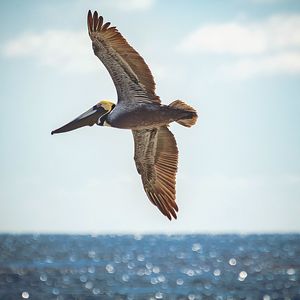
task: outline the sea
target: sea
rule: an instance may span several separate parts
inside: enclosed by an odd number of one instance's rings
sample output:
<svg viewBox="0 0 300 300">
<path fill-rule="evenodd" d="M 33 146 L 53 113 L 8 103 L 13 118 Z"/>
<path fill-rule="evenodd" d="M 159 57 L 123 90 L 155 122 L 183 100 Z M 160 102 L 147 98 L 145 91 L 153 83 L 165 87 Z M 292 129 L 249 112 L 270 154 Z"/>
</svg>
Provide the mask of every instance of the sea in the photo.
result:
<svg viewBox="0 0 300 300">
<path fill-rule="evenodd" d="M 256 299 L 267 300 L 276 299 L 293 300 L 300 299 L 300 234 L 243 235 L 80 235 L 46 235 L 42 234 L 24 235 L 1 234 L 0 239 L 0 300 L 19 299 L 51 299 L 60 300 L 83 299 L 186 299 L 190 300 L 203 299 L 229 300 L 240 299 Z"/>
</svg>

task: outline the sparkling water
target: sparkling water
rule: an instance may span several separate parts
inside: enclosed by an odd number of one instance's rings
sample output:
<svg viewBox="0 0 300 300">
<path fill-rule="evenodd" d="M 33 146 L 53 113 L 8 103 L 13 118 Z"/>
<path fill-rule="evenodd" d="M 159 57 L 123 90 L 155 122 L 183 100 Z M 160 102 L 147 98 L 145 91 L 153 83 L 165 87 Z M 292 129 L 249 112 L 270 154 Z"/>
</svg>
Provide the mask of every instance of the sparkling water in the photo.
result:
<svg viewBox="0 0 300 300">
<path fill-rule="evenodd" d="M 97 236 L 81 235 L 0 235 L 0 299 L 55 299 L 59 300 L 68 299 L 212 299 L 220 300 L 249 299 L 269 300 L 274 299 L 300 299 L 300 235 L 292 234 L 279 235 L 144 235 L 101 235 Z"/>
</svg>

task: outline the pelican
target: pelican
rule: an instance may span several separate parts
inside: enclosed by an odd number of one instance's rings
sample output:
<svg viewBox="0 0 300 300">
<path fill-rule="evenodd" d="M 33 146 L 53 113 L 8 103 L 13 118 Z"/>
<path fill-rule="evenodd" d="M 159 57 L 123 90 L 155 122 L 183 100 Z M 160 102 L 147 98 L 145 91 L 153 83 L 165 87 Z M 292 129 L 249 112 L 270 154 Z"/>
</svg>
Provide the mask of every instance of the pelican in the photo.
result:
<svg viewBox="0 0 300 300">
<path fill-rule="evenodd" d="M 89 11 L 87 17 L 88 33 L 91 40 L 94 53 L 101 61 L 108 71 L 116 88 L 118 100 L 116 104 L 106 100 L 101 101 L 72 121 L 50 133 L 54 134 L 66 132 L 85 126 L 99 125 L 132 130 L 134 142 L 134 158 L 137 170 L 141 177 L 144 189 L 150 201 L 170 220 L 177 217 L 178 207 L 176 203 L 176 192 L 175 188 L 178 159 L 178 151 L 176 141 L 168 126 L 173 121 L 189 128 L 196 123 L 197 114 L 194 109 L 180 100 L 176 100 L 168 105 L 163 105 L 155 92 L 155 83 L 150 70 L 144 60 L 119 32 L 116 27 L 110 26 L 110 22 L 104 23 L 102 16 L 98 16 L 97 10 L 93 13 Z"/>
</svg>

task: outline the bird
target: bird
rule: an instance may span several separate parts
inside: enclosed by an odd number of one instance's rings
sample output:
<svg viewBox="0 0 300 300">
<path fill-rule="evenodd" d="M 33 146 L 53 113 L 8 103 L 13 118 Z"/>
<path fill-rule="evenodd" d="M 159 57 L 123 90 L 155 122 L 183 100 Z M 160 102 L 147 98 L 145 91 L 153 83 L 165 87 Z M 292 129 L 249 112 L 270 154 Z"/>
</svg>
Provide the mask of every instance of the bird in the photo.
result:
<svg viewBox="0 0 300 300">
<path fill-rule="evenodd" d="M 105 23 L 103 18 L 96 10 L 93 14 L 89 9 L 87 16 L 88 33 L 91 40 L 94 53 L 105 66 L 111 77 L 117 92 L 117 104 L 107 100 L 102 100 L 81 115 L 65 125 L 51 132 L 51 135 L 70 131 L 85 126 L 92 126 L 96 124 L 100 126 L 108 126 L 121 129 L 128 129 L 132 131 L 134 142 L 134 159 L 137 171 L 140 175 L 145 192 L 150 201 L 170 220 L 177 219 L 178 207 L 176 203 L 176 176 L 178 164 L 178 150 L 176 141 L 169 127 L 169 123 L 176 122 L 186 127 L 191 127 L 196 123 L 198 116 L 195 109 L 180 100 L 176 100 L 168 105 L 162 104 L 160 98 L 155 92 L 155 83 L 151 71 L 142 57 L 125 39 L 115 26 L 111 26 L 110 22 Z"/>
</svg>

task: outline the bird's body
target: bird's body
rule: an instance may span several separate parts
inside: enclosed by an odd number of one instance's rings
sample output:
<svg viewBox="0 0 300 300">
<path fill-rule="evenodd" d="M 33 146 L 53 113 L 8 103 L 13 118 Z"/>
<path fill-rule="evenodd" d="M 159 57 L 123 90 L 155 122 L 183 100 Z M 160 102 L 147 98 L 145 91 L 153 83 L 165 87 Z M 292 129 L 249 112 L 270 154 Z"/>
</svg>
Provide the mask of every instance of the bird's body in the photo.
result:
<svg viewBox="0 0 300 300">
<path fill-rule="evenodd" d="M 149 103 L 141 101 L 142 102 L 134 102 L 130 105 L 121 103 L 117 105 L 113 109 L 108 116 L 106 121 L 110 126 L 123 129 L 147 129 L 155 127 L 160 127 L 168 124 L 174 121 L 189 117 L 190 112 L 176 108 L 166 105 L 162 105 L 155 103 Z"/>
<path fill-rule="evenodd" d="M 103 17 L 94 12 L 93 16 L 89 10 L 88 17 L 88 29 L 95 55 L 100 59 L 107 69 L 111 76 L 116 88 L 118 96 L 118 104 L 107 101 L 101 101 L 79 117 L 51 133 L 53 134 L 73 130 L 86 125 L 105 125 L 122 129 L 131 129 L 134 137 L 134 158 L 138 172 L 141 176 L 145 192 L 152 203 L 158 207 L 160 211 L 170 219 L 175 216 L 178 209 L 175 199 L 175 182 L 178 160 L 178 151 L 175 138 L 168 128 L 169 124 L 174 121 L 184 126 L 189 127 L 195 124 L 197 117 L 196 110 L 179 100 L 175 100 L 169 105 L 162 105 L 159 98 L 155 93 L 155 83 L 150 70 L 143 59 L 125 40 L 115 27 L 110 27 L 110 23 L 103 24 Z"/>
</svg>

